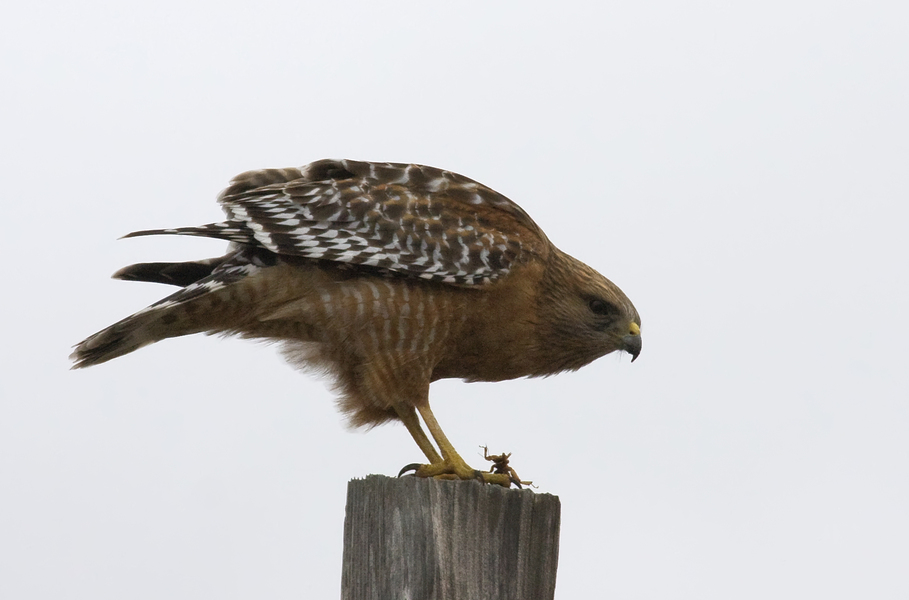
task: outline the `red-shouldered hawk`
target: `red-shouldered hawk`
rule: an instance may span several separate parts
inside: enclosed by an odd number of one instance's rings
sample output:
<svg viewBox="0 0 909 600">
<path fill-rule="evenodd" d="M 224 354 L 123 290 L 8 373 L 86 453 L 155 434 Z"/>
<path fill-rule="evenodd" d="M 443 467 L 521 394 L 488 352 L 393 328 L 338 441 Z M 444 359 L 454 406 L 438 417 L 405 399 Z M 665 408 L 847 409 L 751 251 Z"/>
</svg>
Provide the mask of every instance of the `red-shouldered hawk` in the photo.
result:
<svg viewBox="0 0 909 600">
<path fill-rule="evenodd" d="M 115 273 L 114 278 L 175 284 L 183 289 L 82 341 L 73 351 L 74 369 L 101 363 L 162 339 L 203 332 L 282 342 L 284 355 L 295 365 L 330 372 L 340 394 L 340 406 L 354 426 L 372 426 L 394 419 L 402 421 L 430 462 L 415 469 L 418 476 L 478 477 L 447 440 L 428 406 L 429 384 L 444 377 L 483 382 L 549 375 L 578 368 L 617 349 L 629 352 L 634 360 L 641 350 L 640 316 L 623 291 L 594 270 L 556 248 L 520 206 L 491 189 L 461 175 L 427 166 L 324 159 L 299 168 L 252 171 L 237 176 L 218 198 L 228 218 L 223 222 L 197 227 L 140 231 L 127 236 L 174 234 L 221 238 L 231 243 L 223 257 L 191 262 L 134 264 Z M 484 480 L 509 485 L 511 475 L 482 473 Z M 438 452 L 421 428 L 418 410 L 437 445 Z"/>
</svg>

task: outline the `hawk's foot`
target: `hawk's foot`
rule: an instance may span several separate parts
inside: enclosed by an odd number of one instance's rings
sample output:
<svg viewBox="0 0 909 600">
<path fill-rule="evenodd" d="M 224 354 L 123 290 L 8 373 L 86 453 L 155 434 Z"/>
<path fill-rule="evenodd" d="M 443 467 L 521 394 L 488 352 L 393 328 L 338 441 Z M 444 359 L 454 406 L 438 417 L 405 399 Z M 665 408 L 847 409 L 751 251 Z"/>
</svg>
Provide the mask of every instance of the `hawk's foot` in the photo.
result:
<svg viewBox="0 0 909 600">
<path fill-rule="evenodd" d="M 406 466 L 399 472 L 399 477 L 412 470 L 415 477 L 431 477 L 439 479 L 456 480 L 477 480 L 488 483 L 509 487 L 514 482 L 520 487 L 521 482 L 513 480 L 510 474 L 479 471 L 470 467 L 463 460 L 453 461 L 449 459 L 437 463 L 427 464 L 412 463 Z"/>
</svg>

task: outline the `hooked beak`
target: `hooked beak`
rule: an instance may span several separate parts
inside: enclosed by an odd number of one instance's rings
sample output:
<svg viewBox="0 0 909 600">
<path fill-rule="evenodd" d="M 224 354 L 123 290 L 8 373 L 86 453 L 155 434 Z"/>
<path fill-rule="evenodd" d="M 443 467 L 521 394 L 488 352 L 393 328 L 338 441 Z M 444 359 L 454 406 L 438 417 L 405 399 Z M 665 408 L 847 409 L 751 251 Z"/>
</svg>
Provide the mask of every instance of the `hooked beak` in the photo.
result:
<svg viewBox="0 0 909 600">
<path fill-rule="evenodd" d="M 631 354 L 632 358 L 631 362 L 634 362 L 640 353 L 642 348 L 642 339 L 640 333 L 640 328 L 637 323 L 631 322 L 629 329 L 629 333 L 622 338 L 623 344 L 623 350 Z"/>
</svg>

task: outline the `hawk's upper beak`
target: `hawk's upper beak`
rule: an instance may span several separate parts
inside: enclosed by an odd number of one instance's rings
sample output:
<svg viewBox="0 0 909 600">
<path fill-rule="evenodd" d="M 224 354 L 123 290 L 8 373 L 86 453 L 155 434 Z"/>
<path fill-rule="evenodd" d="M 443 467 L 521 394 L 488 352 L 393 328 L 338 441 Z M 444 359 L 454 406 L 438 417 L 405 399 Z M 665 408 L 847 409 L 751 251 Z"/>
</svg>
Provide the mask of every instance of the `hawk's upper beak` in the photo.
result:
<svg viewBox="0 0 909 600">
<path fill-rule="evenodd" d="M 642 339 L 640 333 L 640 328 L 637 323 L 632 322 L 629 327 L 629 333 L 622 338 L 623 344 L 623 349 L 632 356 L 632 363 L 637 358 L 641 351 L 642 347 Z"/>
</svg>

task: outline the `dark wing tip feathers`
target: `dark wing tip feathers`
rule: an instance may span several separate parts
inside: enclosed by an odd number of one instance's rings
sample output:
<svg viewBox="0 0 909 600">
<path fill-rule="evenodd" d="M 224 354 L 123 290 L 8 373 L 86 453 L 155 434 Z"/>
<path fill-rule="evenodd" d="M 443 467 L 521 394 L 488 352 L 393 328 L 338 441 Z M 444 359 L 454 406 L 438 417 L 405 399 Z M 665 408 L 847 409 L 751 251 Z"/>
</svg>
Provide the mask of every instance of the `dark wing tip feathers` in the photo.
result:
<svg viewBox="0 0 909 600">
<path fill-rule="evenodd" d="M 158 235 L 182 235 L 220 239 L 232 242 L 252 244 L 256 243 L 253 232 L 244 225 L 231 222 L 220 222 L 194 227 L 142 230 L 123 235 L 120 239 Z"/>
<path fill-rule="evenodd" d="M 163 262 L 145 263 L 139 263 L 122 268 L 113 274 L 112 278 L 121 280 L 160 283 L 185 287 L 205 277 L 209 276 L 218 265 L 224 261 L 222 257 L 212 259 L 174 263 Z"/>
</svg>

